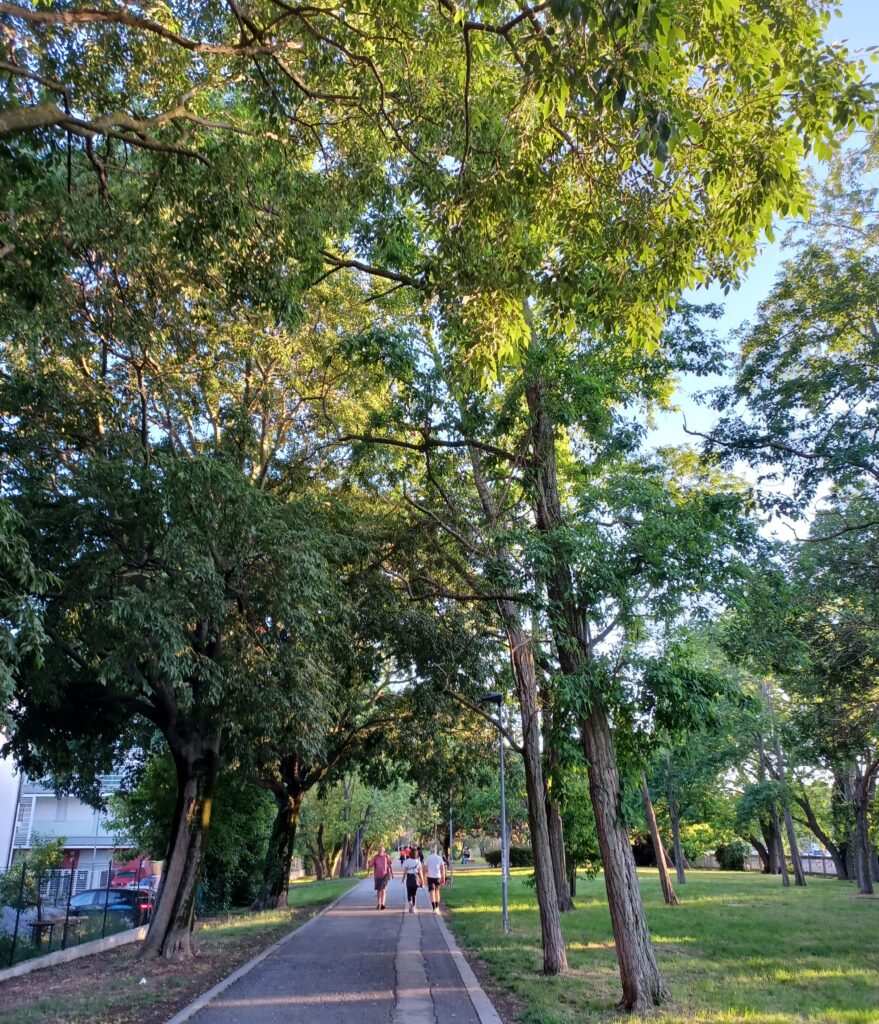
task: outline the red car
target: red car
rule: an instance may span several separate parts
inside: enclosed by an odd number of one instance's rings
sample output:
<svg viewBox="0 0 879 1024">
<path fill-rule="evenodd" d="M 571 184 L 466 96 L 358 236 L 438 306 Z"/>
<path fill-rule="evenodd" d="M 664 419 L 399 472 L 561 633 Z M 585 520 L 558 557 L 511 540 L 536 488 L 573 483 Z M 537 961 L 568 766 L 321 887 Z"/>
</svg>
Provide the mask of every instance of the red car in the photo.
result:
<svg viewBox="0 0 879 1024">
<path fill-rule="evenodd" d="M 138 871 L 130 869 L 122 869 L 113 871 L 113 876 L 110 882 L 110 888 L 117 888 L 134 887 L 137 880 Z"/>
</svg>

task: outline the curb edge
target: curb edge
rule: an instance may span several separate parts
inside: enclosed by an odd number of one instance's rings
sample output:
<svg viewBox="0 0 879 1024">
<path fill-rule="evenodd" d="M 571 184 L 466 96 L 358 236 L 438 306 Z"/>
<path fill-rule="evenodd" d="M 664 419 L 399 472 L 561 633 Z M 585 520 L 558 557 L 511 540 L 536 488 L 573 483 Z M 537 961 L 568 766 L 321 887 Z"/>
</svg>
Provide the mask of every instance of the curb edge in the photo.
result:
<svg viewBox="0 0 879 1024">
<path fill-rule="evenodd" d="M 296 928 L 241 966 L 167 1020 L 164 1024 L 182 1024 L 187 1021 L 225 990 L 248 973 L 293 938 L 332 909 L 361 883 L 356 883 Z"/>
</svg>

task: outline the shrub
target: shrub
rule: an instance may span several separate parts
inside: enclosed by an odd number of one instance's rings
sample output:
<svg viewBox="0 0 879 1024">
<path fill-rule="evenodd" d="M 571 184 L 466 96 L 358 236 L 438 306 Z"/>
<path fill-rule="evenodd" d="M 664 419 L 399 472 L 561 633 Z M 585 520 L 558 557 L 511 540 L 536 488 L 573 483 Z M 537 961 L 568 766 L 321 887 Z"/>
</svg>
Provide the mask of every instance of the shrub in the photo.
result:
<svg viewBox="0 0 879 1024">
<path fill-rule="evenodd" d="M 749 853 L 748 845 L 740 841 L 734 841 L 720 845 L 714 851 L 720 870 L 737 871 L 745 871 L 745 859 Z"/>
<path fill-rule="evenodd" d="M 533 867 L 533 858 L 531 848 L 523 846 L 510 846 L 510 867 Z M 489 866 L 496 868 L 500 867 L 501 857 L 501 850 L 491 850 L 484 853 L 485 858 Z"/>
</svg>

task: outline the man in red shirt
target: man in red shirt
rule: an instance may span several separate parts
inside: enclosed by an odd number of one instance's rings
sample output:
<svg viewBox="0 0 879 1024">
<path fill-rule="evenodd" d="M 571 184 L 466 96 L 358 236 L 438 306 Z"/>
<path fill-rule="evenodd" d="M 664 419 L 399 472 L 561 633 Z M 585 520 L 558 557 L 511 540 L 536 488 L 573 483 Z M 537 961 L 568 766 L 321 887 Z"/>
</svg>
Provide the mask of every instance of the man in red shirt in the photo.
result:
<svg viewBox="0 0 879 1024">
<path fill-rule="evenodd" d="M 374 884 L 377 900 L 376 910 L 384 910 L 387 883 L 393 878 L 392 860 L 386 853 L 384 845 L 380 845 L 378 853 L 372 859 L 370 863 L 374 876 Z"/>
</svg>

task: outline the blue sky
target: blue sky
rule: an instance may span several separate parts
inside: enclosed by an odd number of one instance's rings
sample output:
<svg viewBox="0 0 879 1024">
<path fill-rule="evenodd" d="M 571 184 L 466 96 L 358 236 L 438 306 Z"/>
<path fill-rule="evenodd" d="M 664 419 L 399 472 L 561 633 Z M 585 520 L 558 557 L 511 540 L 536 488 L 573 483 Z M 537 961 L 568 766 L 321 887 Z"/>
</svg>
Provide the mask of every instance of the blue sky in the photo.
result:
<svg viewBox="0 0 879 1024">
<path fill-rule="evenodd" d="M 784 232 L 783 223 L 778 232 L 776 242 L 763 241 L 760 254 L 737 290 L 724 297 L 721 288 L 696 291 L 689 298 L 696 303 L 715 302 L 724 306 L 724 316 L 716 326 L 722 338 L 726 338 L 740 325 L 752 318 L 759 303 L 769 293 L 784 255 L 780 242 Z M 845 41 L 851 52 L 879 45 L 879 0 L 842 0 L 840 7 L 842 16 L 832 18 L 826 33 L 827 39 L 833 42 Z M 659 416 L 652 438 L 654 443 L 664 445 L 692 442 L 683 431 L 684 416 L 689 428 L 704 429 L 712 424 L 711 411 L 694 404 L 691 393 L 710 387 L 715 382 L 686 379 L 682 382 L 676 398 L 681 410 Z M 879 78 L 879 63 L 872 65 L 871 78 Z"/>
</svg>

